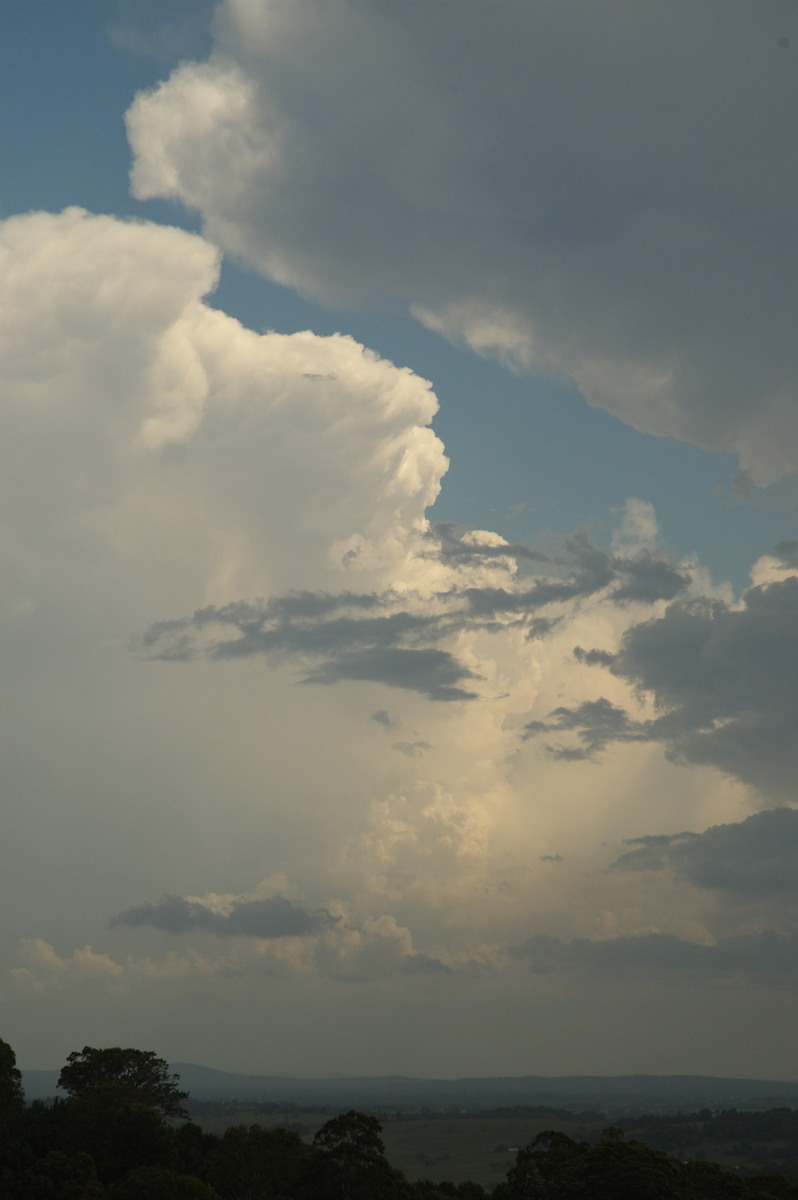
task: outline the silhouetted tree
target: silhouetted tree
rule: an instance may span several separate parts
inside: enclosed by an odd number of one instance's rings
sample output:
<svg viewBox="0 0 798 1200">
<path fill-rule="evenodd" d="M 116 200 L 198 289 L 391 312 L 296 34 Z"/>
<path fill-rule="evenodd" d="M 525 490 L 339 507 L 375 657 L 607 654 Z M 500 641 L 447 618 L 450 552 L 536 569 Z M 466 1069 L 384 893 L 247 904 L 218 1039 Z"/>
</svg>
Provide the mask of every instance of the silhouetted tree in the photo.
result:
<svg viewBox="0 0 798 1200">
<path fill-rule="evenodd" d="M 15 1053 L 9 1044 L 0 1039 L 0 1196 L 5 1192 L 10 1195 L 24 1158 L 21 1140 L 25 1113 L 25 1107 L 21 1073 L 17 1067 Z"/>
<path fill-rule="evenodd" d="M 279 1196 L 295 1196 L 301 1191 L 313 1156 L 313 1150 L 297 1133 L 283 1129 L 267 1129 L 259 1125 L 229 1127 L 225 1132 L 211 1156 L 207 1178 L 225 1200 L 267 1200 Z"/>
<path fill-rule="evenodd" d="M 622 1131 L 611 1126 L 584 1157 L 581 1168 L 576 1174 L 584 1196 L 594 1200 L 616 1200 L 620 1196 L 634 1196 L 636 1200 L 670 1200 L 685 1193 L 687 1180 L 684 1165 L 660 1151 L 652 1149 L 637 1141 L 624 1139 Z"/>
<path fill-rule="evenodd" d="M 140 1167 L 130 1173 L 123 1179 L 112 1185 L 106 1194 L 107 1200 L 218 1200 L 217 1194 L 208 1184 L 193 1176 L 181 1175 L 167 1169 L 154 1167 Z"/>
<path fill-rule="evenodd" d="M 207 1165 L 220 1143 L 220 1138 L 216 1135 L 205 1133 L 201 1126 L 192 1121 L 186 1121 L 173 1131 L 175 1154 L 175 1169 L 178 1173 L 192 1175 L 204 1178 Z"/>
<path fill-rule="evenodd" d="M 95 1165 L 90 1155 L 82 1152 L 70 1155 L 58 1150 L 52 1150 L 25 1172 L 18 1195 L 26 1200 L 102 1200 L 105 1191 L 98 1179 Z"/>
<path fill-rule="evenodd" d="M 177 1077 L 171 1074 L 167 1063 L 152 1052 L 118 1048 L 98 1049 L 86 1046 L 83 1051 L 70 1054 L 57 1084 L 67 1092 L 62 1148 L 72 1153 L 83 1149 L 94 1159 L 101 1182 L 108 1184 L 120 1180 L 138 1168 L 159 1168 L 171 1170 L 176 1163 L 177 1154 L 173 1131 L 166 1118 L 182 1114 L 182 1101 L 186 1094 L 178 1090 Z"/>
<path fill-rule="evenodd" d="M 106 1110 L 136 1104 L 153 1108 L 163 1115 L 171 1117 L 186 1115 L 181 1102 L 189 1095 L 176 1087 L 180 1076 L 170 1073 L 168 1063 L 150 1051 L 116 1047 L 101 1049 L 85 1046 L 83 1050 L 72 1052 L 60 1074 L 57 1086 L 67 1092 L 72 1100 Z"/>
<path fill-rule="evenodd" d="M 16 1123 L 24 1109 L 24 1096 L 21 1071 L 16 1067 L 16 1057 L 11 1045 L 0 1039 L 0 1121 L 4 1124 L 9 1122 Z"/>
<path fill-rule="evenodd" d="M 322 1179 L 326 1190 L 324 1194 L 350 1200 L 361 1197 L 365 1200 L 373 1200 L 409 1194 L 407 1185 L 401 1173 L 392 1169 L 385 1158 L 384 1145 L 380 1136 L 383 1127 L 375 1117 L 354 1110 L 350 1110 L 327 1122 L 315 1135 L 313 1145 L 319 1152 Z"/>
</svg>

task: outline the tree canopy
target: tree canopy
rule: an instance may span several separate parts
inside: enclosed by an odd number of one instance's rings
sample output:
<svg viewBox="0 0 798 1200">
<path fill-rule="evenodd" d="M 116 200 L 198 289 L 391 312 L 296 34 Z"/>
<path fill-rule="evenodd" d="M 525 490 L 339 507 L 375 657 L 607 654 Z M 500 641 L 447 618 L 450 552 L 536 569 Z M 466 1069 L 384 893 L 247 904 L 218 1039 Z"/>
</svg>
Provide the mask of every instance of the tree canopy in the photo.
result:
<svg viewBox="0 0 798 1200">
<path fill-rule="evenodd" d="M 385 1149 L 381 1137 L 382 1126 L 376 1117 L 352 1109 L 330 1120 L 315 1134 L 313 1145 L 321 1153 L 327 1194 L 347 1200 L 362 1196 L 364 1200 L 377 1200 L 402 1192 L 396 1173 L 392 1171 L 385 1157 Z"/>
<path fill-rule="evenodd" d="M 564 1133 L 553 1130 L 543 1131 L 526 1147 L 519 1151 L 515 1165 L 509 1173 L 505 1195 L 511 1200 L 615 1200 L 619 1197 L 634 1196 L 636 1200 L 670 1200 L 685 1193 L 688 1181 L 683 1164 L 634 1140 L 626 1140 L 621 1129 L 610 1125 L 595 1144 L 573 1140 Z"/>
<path fill-rule="evenodd" d="M 0 1039 L 0 1117 L 7 1117 L 13 1113 L 20 1111 L 24 1105 L 24 1095 L 22 1087 L 22 1075 L 16 1064 L 16 1057 L 11 1045 Z"/>
<path fill-rule="evenodd" d="M 178 1090 L 179 1076 L 170 1072 L 168 1063 L 151 1051 L 114 1047 L 102 1049 L 85 1046 L 81 1052 L 71 1052 L 59 1076 L 58 1087 L 66 1091 L 72 1100 L 111 1109 L 135 1105 L 142 1105 L 157 1110 L 161 1115 L 170 1117 L 184 1115 L 183 1101 L 189 1093 Z"/>
</svg>

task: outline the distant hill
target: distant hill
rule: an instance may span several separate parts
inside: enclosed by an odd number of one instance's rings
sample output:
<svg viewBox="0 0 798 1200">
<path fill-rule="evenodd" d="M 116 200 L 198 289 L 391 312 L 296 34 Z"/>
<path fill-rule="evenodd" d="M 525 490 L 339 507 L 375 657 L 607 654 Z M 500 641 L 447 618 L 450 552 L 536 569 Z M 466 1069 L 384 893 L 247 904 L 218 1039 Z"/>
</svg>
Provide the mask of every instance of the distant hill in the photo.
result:
<svg viewBox="0 0 798 1200">
<path fill-rule="evenodd" d="M 767 1109 L 781 1106 L 798 1108 L 798 1083 L 691 1075 L 568 1076 L 556 1077 L 535 1076 L 449 1079 L 421 1079 L 402 1076 L 376 1076 L 309 1079 L 281 1076 L 236 1074 L 189 1063 L 172 1063 L 172 1070 L 180 1075 L 180 1085 L 196 1100 L 283 1101 L 296 1104 L 347 1107 L 478 1111 L 493 1107 L 527 1105 L 552 1105 L 573 1110 L 598 1109 L 611 1115 L 711 1108 Z M 55 1096 L 59 1071 L 23 1070 L 23 1083 L 28 1100 Z"/>
</svg>

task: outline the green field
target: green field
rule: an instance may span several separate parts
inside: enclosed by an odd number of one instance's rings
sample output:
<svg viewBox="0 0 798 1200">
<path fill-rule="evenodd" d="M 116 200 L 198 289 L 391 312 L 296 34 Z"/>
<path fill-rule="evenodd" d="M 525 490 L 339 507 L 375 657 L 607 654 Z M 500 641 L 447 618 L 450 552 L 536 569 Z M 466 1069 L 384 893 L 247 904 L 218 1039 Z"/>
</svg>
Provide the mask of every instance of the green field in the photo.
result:
<svg viewBox="0 0 798 1200">
<path fill-rule="evenodd" d="M 504 1179 L 515 1161 L 517 1149 L 530 1141 L 544 1128 L 557 1128 L 575 1138 L 595 1137 L 600 1131 L 598 1127 L 554 1120 L 506 1119 L 471 1117 L 446 1118 L 391 1121 L 384 1126 L 383 1135 L 388 1161 L 411 1179 L 428 1178 L 435 1181 L 448 1180 L 457 1183 L 470 1179 L 490 1189 Z"/>
<path fill-rule="evenodd" d="M 411 1179 L 449 1180 L 456 1183 L 471 1180 L 489 1188 L 504 1180 L 514 1162 L 517 1148 L 532 1140 L 544 1128 L 556 1128 L 577 1139 L 597 1137 L 603 1126 L 555 1120 L 504 1119 L 462 1116 L 447 1118 L 407 1118 L 385 1121 L 382 1134 L 388 1161 Z M 261 1124 L 270 1128 L 281 1126 L 294 1129 L 308 1141 L 329 1118 L 329 1114 L 301 1113 L 274 1113 L 267 1116 L 253 1112 L 240 1112 L 234 1115 L 195 1117 L 206 1132 L 220 1134 L 230 1125 Z"/>
</svg>

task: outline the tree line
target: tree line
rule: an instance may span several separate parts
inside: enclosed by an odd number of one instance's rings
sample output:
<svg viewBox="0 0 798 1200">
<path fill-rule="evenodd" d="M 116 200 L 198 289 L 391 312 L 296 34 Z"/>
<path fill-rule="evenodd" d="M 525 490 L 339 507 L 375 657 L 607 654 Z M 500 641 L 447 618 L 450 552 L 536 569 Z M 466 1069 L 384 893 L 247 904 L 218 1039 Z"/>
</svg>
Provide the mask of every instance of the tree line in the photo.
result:
<svg viewBox="0 0 798 1200">
<path fill-rule="evenodd" d="M 388 1163 L 377 1117 L 353 1110 L 331 1117 L 307 1143 L 296 1132 L 253 1125 L 232 1126 L 221 1136 L 208 1134 L 186 1117 L 186 1093 L 179 1089 L 179 1078 L 155 1052 L 116 1047 L 100 1049 L 88 1046 L 69 1055 L 57 1082 L 65 1097 L 26 1104 L 13 1049 L 0 1039 L 0 1197 L 4 1200 L 489 1200 L 481 1184 L 411 1181 Z M 627 1136 L 612 1125 L 592 1144 L 548 1129 L 520 1150 L 506 1180 L 493 1190 L 490 1200 L 798 1200 L 798 1187 L 776 1174 L 744 1178 L 707 1161 L 684 1162 Z"/>
</svg>

